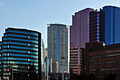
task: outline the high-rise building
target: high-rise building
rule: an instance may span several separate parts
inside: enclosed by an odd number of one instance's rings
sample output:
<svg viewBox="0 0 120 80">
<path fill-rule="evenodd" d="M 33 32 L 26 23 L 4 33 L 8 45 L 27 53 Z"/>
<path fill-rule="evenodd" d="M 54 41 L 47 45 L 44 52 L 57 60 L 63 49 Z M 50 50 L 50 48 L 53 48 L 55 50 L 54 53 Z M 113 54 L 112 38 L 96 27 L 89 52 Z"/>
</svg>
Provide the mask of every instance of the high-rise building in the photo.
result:
<svg viewBox="0 0 120 80">
<path fill-rule="evenodd" d="M 57 64 L 58 66 L 58 73 L 62 73 L 63 71 L 62 71 L 64 67 L 64 71 L 64 72 L 68 72 L 68 27 L 67 29 L 66 25 L 62 24 L 50 24 L 48 28 L 48 57 L 53 59 L 50 59 L 50 61 L 59 63 Z M 50 67 L 54 67 L 51 62 L 49 63 L 53 66 Z M 54 72 L 56 71 L 52 71 L 50 72 Z M 63 58 L 64 56 L 64 60 Z"/>
<path fill-rule="evenodd" d="M 36 31 L 24 29 L 11 28 L 7 28 L 9 29 L 6 29 L 4 35 L 2 39 L 2 52 L 1 56 L 2 62 L 1 61 L 2 65 L 2 68 L 3 80 L 15 79 L 19 80 L 19 78 L 23 78 L 28 77 L 29 79 L 30 80 L 34 80 L 31 78 L 37 78 L 37 80 L 39 80 L 41 77 L 41 33 L 40 33 Z M 19 76 L 20 77 L 14 77 L 18 74 Z M 25 76 L 26 77 L 22 77 L 23 73 Z M 16 75 L 14 75 L 15 73 Z M 19 75 L 20 73 L 21 75 Z"/>
<path fill-rule="evenodd" d="M 120 28 L 120 21 L 119 23 L 120 19 L 120 8 L 119 7 L 111 6 L 105 6 L 104 8 L 103 6 L 103 11 L 105 14 L 105 44 L 108 45 L 118 43 L 120 43 L 120 35 L 119 37 L 120 34 L 120 30 L 119 32 Z"/>
<path fill-rule="evenodd" d="M 117 44 L 115 43 L 120 43 L 120 35 L 119 37 L 120 33 L 119 31 L 120 29 L 120 22 L 119 24 L 120 18 L 120 9 L 119 7 L 111 6 L 104 6 L 106 7 L 102 7 L 104 8 L 99 10 L 101 11 L 94 10 L 96 11 L 92 10 L 94 9 L 88 8 L 75 13 L 72 18 L 73 20 L 72 19 L 72 24 L 70 28 L 70 49 L 71 47 L 70 51 L 71 50 L 75 48 L 78 48 L 78 72 L 79 74 L 81 70 L 82 72 L 83 67 L 84 69 L 83 71 L 85 70 L 85 66 L 81 63 L 84 63 L 84 61 L 80 61 L 85 59 L 84 57 L 84 59 L 80 59 L 80 57 L 82 58 L 83 55 L 86 56 L 82 53 L 79 52 L 81 51 L 80 49 L 84 48 L 85 48 L 85 43 L 88 42 L 102 42 L 106 44 L 106 45 Z M 72 53 L 70 54 L 73 54 L 73 52 L 71 51 Z M 83 53 L 84 51 L 84 49 L 83 49 Z M 73 61 L 71 62 L 76 62 L 74 61 Z M 72 60 L 71 58 L 70 60 Z M 82 67 L 80 66 L 84 66 Z"/>
<path fill-rule="evenodd" d="M 90 41 L 94 42 L 98 41 L 96 42 L 105 42 L 106 45 L 117 44 L 115 43 L 120 43 L 120 35 L 119 37 L 120 33 L 119 31 L 120 27 L 119 28 L 120 24 L 119 22 L 120 18 L 120 9 L 119 7 L 111 6 L 104 6 L 106 7 L 102 7 L 104 8 L 99 10 L 101 11 L 94 11 L 90 12 Z"/>
<path fill-rule="evenodd" d="M 103 11 L 99 11 L 95 10 L 97 11 L 91 11 L 90 14 L 90 33 L 89 38 L 90 36 L 90 42 L 105 42 L 105 19 L 104 18 L 105 16 Z"/>
<path fill-rule="evenodd" d="M 88 8 L 86 9 L 85 9 L 75 13 L 76 14 L 72 16 L 72 26 L 70 28 L 70 47 L 72 51 L 72 48 L 78 48 L 78 66 L 77 64 L 78 70 L 78 74 L 80 74 L 80 66 L 81 68 L 80 63 L 80 48 L 84 48 L 85 47 L 85 43 L 88 42 L 89 42 L 89 30 L 90 24 L 89 26 L 90 22 L 90 12 L 95 10 L 92 10 L 94 9 Z"/>
</svg>

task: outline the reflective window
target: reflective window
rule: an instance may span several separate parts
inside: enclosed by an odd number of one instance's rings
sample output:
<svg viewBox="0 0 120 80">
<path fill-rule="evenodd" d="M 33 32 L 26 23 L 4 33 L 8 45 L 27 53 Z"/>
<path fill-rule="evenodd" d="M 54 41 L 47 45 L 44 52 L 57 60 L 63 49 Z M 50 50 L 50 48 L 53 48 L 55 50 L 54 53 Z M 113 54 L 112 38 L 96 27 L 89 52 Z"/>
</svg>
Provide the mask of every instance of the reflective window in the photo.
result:
<svg viewBox="0 0 120 80">
<path fill-rule="evenodd" d="M 27 51 L 18 50 L 8 49 L 3 49 L 3 52 L 16 52 L 23 53 L 27 53 Z"/>
<path fill-rule="evenodd" d="M 30 44 L 30 46 L 38 47 L 38 45 L 34 44 Z"/>
<path fill-rule="evenodd" d="M 13 58 L 9 57 L 7 58 L 3 57 L 3 60 L 19 60 L 28 61 L 28 59 L 26 58 Z"/>
<path fill-rule="evenodd" d="M 9 46 L 9 48 L 13 48 L 20 49 L 25 49 L 38 51 L 38 49 L 36 48 L 25 47 L 17 46 Z M 4 48 L 8 48 L 8 46 L 6 45 L 4 46 L 2 47 Z"/>
<path fill-rule="evenodd" d="M 8 56 L 8 54 L 7 53 L 3 53 L 2 56 Z"/>
<path fill-rule="evenodd" d="M 38 40 L 38 37 L 32 37 L 31 35 L 30 39 L 34 39 Z"/>
<path fill-rule="evenodd" d="M 23 43 L 17 42 L 5 42 L 4 40 L 3 44 L 14 44 L 23 45 L 27 46 L 27 43 Z"/>
<path fill-rule="evenodd" d="M 28 43 L 15 42 L 5 42 L 4 40 L 3 44 L 16 44 L 21 45 L 28 46 Z M 30 43 L 29 46 L 35 47 L 39 47 L 37 46 L 39 45 L 35 44 Z"/>
<path fill-rule="evenodd" d="M 3 61 L 3 63 L 8 63 L 8 61 Z"/>
<path fill-rule="evenodd" d="M 9 31 L 5 31 L 7 32 L 20 33 L 25 34 L 29 34 L 33 35 L 38 36 L 38 33 L 31 32 L 19 31 L 11 30 L 7 30 Z"/>
<path fill-rule="evenodd" d="M 29 61 L 38 62 L 38 60 L 34 60 L 32 59 Z"/>
<path fill-rule="evenodd" d="M 31 55 L 32 58 L 38 58 L 38 56 L 35 56 Z"/>
<path fill-rule="evenodd" d="M 14 54 L 10 53 L 10 56 L 16 56 L 25 57 L 29 57 L 29 55 L 23 54 Z"/>
<path fill-rule="evenodd" d="M 22 41 L 27 42 L 38 43 L 38 41 L 31 40 L 25 39 L 12 38 L 3 38 L 3 40 L 11 40 Z"/>
<path fill-rule="evenodd" d="M 36 65 L 38 65 L 38 63 L 33 64 Z"/>
<path fill-rule="evenodd" d="M 15 64 L 31 64 L 28 62 L 22 62 L 14 61 L 10 61 L 10 63 Z"/>
<path fill-rule="evenodd" d="M 13 34 L 6 34 L 3 36 L 7 37 L 5 36 L 9 36 L 20 37 L 27 38 L 27 36 L 25 35 Z"/>
<path fill-rule="evenodd" d="M 15 34 L 9 34 L 11 33 L 3 35 L 6 37 L 8 36 L 19 37 L 32 39 L 38 40 L 38 37 L 29 36 L 25 35 Z"/>
</svg>

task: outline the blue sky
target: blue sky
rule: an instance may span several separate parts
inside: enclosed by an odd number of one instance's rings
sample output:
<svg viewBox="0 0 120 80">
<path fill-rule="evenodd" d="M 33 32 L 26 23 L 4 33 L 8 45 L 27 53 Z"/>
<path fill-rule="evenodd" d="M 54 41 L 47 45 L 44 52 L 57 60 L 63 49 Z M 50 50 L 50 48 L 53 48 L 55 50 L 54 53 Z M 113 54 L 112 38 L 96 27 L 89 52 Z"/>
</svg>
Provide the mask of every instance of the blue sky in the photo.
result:
<svg viewBox="0 0 120 80">
<path fill-rule="evenodd" d="M 47 24 L 54 23 L 62 23 L 67 25 L 71 25 L 72 21 L 72 15 L 76 12 L 85 8 L 92 8 L 97 9 L 101 8 L 106 5 L 111 5 L 120 7 L 120 0 L 0 0 L 0 41 L 2 36 L 4 32 L 4 31 L 8 26 L 15 27 L 19 28 L 30 29 L 38 31 L 42 33 L 42 37 L 46 46 L 47 46 Z"/>
</svg>

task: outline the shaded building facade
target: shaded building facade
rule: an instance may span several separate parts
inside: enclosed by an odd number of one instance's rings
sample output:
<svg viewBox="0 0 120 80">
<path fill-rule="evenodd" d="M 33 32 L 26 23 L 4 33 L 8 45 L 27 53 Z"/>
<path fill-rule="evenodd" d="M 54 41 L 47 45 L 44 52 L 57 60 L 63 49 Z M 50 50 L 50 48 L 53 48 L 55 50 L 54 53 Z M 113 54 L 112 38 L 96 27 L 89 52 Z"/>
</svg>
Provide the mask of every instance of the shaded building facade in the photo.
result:
<svg viewBox="0 0 120 80">
<path fill-rule="evenodd" d="M 120 59 L 119 61 L 120 57 L 120 44 L 116 44 L 104 46 L 103 43 L 99 43 L 95 42 L 93 43 L 87 43 L 86 46 L 85 51 L 87 55 L 87 59 L 86 57 L 87 63 L 87 67 L 86 65 L 87 69 L 87 73 L 93 73 L 97 75 L 98 76 L 102 76 L 104 77 L 111 73 L 114 74 L 116 74 L 120 76 L 119 74 L 120 72 Z"/>
<path fill-rule="evenodd" d="M 15 77 L 10 77 L 11 75 L 14 76 L 14 74 L 20 74 L 18 73 L 26 74 L 28 78 L 30 77 L 29 68 L 30 70 L 31 66 L 34 66 L 34 70 L 36 74 L 37 80 L 41 79 L 41 33 L 40 33 L 36 31 L 24 29 L 11 28 L 7 28 L 9 29 L 6 29 L 4 35 L 2 39 L 2 53 L 1 57 L 2 61 L 1 64 L 2 62 L 2 68 L 3 80 L 10 80 L 12 78 L 14 79 Z"/>
<path fill-rule="evenodd" d="M 55 72 L 56 71 L 52 71 L 52 66 L 53 68 L 55 67 L 53 66 L 52 65 L 52 62 L 57 62 L 58 64 L 58 73 L 62 73 L 63 71 L 62 72 L 63 68 L 64 68 L 64 73 L 65 72 L 68 72 L 68 27 L 67 29 L 66 25 L 62 24 L 49 24 L 47 31 L 48 30 L 47 32 L 48 36 L 48 58 L 49 56 L 51 63 L 50 61 L 51 67 L 51 72 Z M 64 64 L 64 66 L 65 67 L 61 67 L 63 66 L 63 65 L 61 64 Z M 62 59 L 63 56 L 65 59 Z"/>
<path fill-rule="evenodd" d="M 70 51 L 70 73 L 73 74 L 71 73 L 75 74 L 78 74 L 78 48 L 71 48 Z"/>
<path fill-rule="evenodd" d="M 105 42 L 105 15 L 103 11 L 99 11 L 95 10 L 97 11 L 91 11 L 90 14 L 90 33 L 89 38 L 90 36 L 90 42 Z"/>
</svg>

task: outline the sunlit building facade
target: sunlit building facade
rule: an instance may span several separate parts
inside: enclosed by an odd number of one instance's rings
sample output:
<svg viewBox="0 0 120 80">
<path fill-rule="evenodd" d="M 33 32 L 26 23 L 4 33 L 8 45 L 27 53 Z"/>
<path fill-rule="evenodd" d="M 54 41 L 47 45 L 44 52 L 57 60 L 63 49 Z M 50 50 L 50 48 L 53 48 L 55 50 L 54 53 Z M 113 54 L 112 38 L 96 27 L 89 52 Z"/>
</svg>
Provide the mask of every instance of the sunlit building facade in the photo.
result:
<svg viewBox="0 0 120 80">
<path fill-rule="evenodd" d="M 68 72 L 68 27 L 67 29 L 66 25 L 62 24 L 50 24 L 48 27 L 48 56 L 50 59 L 51 60 L 52 60 L 51 64 L 53 64 L 55 62 L 59 63 L 58 64 L 58 73 L 62 73 L 63 71 L 62 71 L 64 67 L 64 73 L 65 72 L 69 73 Z M 51 66 L 51 72 L 55 72 L 56 71 L 52 71 L 52 67 L 55 68 L 53 67 L 55 66 Z M 64 57 L 64 59 L 60 58 L 63 57 Z M 65 66 L 62 65 L 63 63 L 64 65 Z"/>
<path fill-rule="evenodd" d="M 102 7 L 104 8 L 102 9 L 105 14 L 105 44 L 108 45 L 119 43 L 120 43 L 120 35 L 119 37 L 120 34 L 120 30 L 119 32 L 120 28 L 120 21 L 119 23 L 120 19 L 120 8 L 119 7 L 111 6 L 104 6 L 106 7 Z"/>
<path fill-rule="evenodd" d="M 90 22 L 90 12 L 95 10 L 91 8 L 87 8 L 85 9 L 84 9 L 80 11 L 75 13 L 76 14 L 72 16 L 72 24 L 70 28 L 70 46 L 71 50 L 74 48 L 78 48 L 78 64 L 77 62 L 78 68 L 78 74 L 80 74 L 81 68 L 81 60 L 80 62 L 81 54 L 80 56 L 81 52 L 80 54 L 81 49 L 80 51 L 81 48 L 85 48 L 85 43 L 90 41 L 89 37 L 90 29 L 90 24 L 89 26 Z M 69 53 L 71 54 L 75 54 L 71 51 L 69 51 L 73 53 Z M 76 55 L 76 52 L 75 53 Z"/>
</svg>

